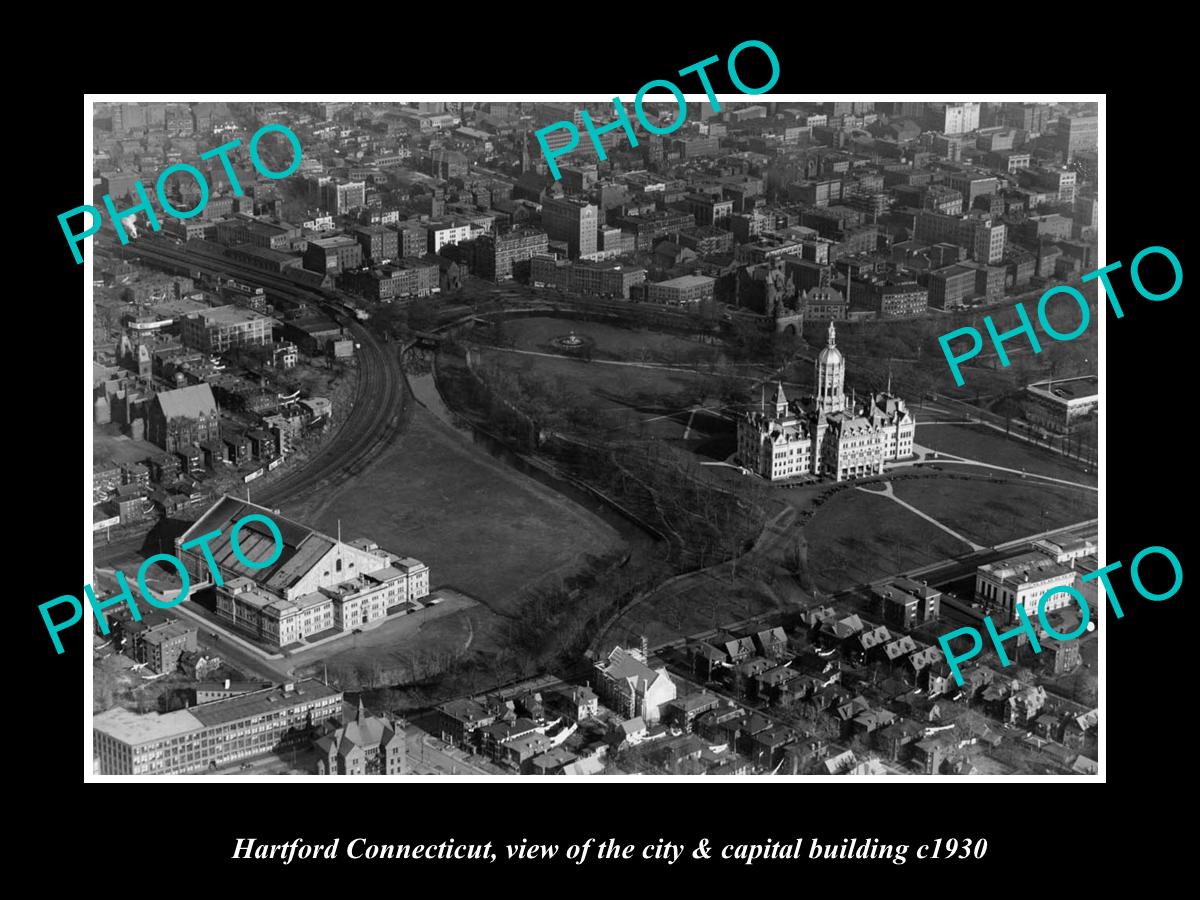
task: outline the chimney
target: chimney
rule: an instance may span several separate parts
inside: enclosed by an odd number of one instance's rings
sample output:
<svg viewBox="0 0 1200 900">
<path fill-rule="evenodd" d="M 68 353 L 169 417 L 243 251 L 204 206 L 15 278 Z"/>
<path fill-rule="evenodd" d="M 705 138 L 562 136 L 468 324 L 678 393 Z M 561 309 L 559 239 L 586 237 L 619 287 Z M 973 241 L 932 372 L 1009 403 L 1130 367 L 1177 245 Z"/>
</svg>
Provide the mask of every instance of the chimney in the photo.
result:
<svg viewBox="0 0 1200 900">
<path fill-rule="evenodd" d="M 648 661 L 648 640 L 644 633 L 641 637 L 641 650 L 643 658 L 643 661 Z"/>
</svg>

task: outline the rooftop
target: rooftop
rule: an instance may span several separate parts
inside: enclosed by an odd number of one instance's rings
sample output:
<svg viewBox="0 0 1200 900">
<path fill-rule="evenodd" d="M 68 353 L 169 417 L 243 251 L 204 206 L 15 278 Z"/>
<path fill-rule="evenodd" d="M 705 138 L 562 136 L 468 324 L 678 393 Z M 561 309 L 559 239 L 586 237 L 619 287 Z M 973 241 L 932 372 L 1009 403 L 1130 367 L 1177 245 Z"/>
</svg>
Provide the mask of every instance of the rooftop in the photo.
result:
<svg viewBox="0 0 1200 900">
<path fill-rule="evenodd" d="M 193 717 L 204 727 L 224 724 L 314 701 L 336 696 L 340 696 L 341 692 L 318 681 L 307 680 L 295 683 L 294 689 L 288 692 L 282 687 L 253 692 L 193 707 L 190 711 Z"/>
<path fill-rule="evenodd" d="M 1075 378 L 1041 382 L 1029 385 L 1028 390 L 1039 395 L 1052 397 L 1064 401 L 1089 400 L 1098 399 L 1098 376 L 1083 376 Z"/>
<path fill-rule="evenodd" d="M 202 310 L 191 314 L 187 318 L 194 319 L 202 319 L 206 325 L 228 325 L 246 323 L 261 320 L 269 320 L 269 318 L 245 307 L 229 305 Z"/>
<path fill-rule="evenodd" d="M 93 719 L 93 730 L 106 734 L 120 741 L 134 746 L 196 731 L 204 727 L 204 723 L 185 710 L 161 714 L 155 713 L 140 715 L 119 707 L 97 715 Z"/>
</svg>

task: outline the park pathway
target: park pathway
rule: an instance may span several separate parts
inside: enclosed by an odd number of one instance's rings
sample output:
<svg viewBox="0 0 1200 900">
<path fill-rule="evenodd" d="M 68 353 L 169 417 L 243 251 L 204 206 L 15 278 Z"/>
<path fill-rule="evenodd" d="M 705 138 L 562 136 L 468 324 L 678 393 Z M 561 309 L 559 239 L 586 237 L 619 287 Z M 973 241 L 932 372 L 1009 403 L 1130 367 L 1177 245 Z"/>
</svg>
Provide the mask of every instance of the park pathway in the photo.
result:
<svg viewBox="0 0 1200 900">
<path fill-rule="evenodd" d="M 1098 487 L 1035 473 L 992 464 L 973 459 L 960 457 L 914 444 L 913 449 L 916 459 L 902 461 L 888 465 L 886 471 L 927 463 L 940 465 L 945 464 L 958 464 L 976 466 L 1017 475 L 1026 478 L 1038 479 L 1077 488 L 1098 492 Z M 936 454 L 937 459 L 928 459 L 929 454 Z"/>
<path fill-rule="evenodd" d="M 887 497 L 908 510 L 959 540 L 967 544 L 975 551 L 987 549 L 983 546 L 975 543 L 964 536 L 954 531 L 939 521 L 899 498 L 894 493 L 891 481 L 884 481 L 882 491 L 872 490 L 868 488 L 859 486 L 855 489 L 868 494 Z"/>
</svg>

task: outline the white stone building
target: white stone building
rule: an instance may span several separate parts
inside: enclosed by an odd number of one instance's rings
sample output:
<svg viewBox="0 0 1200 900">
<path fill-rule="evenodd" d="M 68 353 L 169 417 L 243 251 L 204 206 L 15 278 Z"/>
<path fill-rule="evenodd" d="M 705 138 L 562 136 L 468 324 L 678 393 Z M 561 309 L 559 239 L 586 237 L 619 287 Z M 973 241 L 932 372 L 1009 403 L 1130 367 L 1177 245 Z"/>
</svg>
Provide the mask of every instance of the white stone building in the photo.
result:
<svg viewBox="0 0 1200 900">
<path fill-rule="evenodd" d="M 823 348 L 816 363 L 816 396 L 796 402 L 789 401 L 779 384 L 773 404 L 746 413 L 738 422 L 737 460 L 769 481 L 783 480 L 801 475 L 828 475 L 838 480 L 880 474 L 884 462 L 912 456 L 916 421 L 904 402 L 887 391 L 869 395 L 864 402 L 845 395 L 845 359 L 836 346 L 835 324 L 830 322 L 827 347 Z"/>
<path fill-rule="evenodd" d="M 347 542 L 318 532 L 262 506 L 225 495 L 176 541 L 176 555 L 186 564 L 194 591 L 215 583 L 200 546 L 186 550 L 180 545 L 219 529 L 220 535 L 208 544 L 223 583 L 216 586 L 216 614 L 272 647 L 284 647 L 327 630 L 348 631 L 389 615 L 423 608 L 418 601 L 429 594 L 429 568 L 420 561 L 383 551 L 373 542 L 363 538 Z M 276 561 L 260 570 L 245 565 L 234 554 L 229 536 L 234 523 L 248 514 L 265 515 L 278 526 L 284 545 Z M 255 561 L 270 559 L 276 542 L 264 523 L 255 521 L 244 526 L 239 533 L 239 548 L 246 558 Z"/>
</svg>

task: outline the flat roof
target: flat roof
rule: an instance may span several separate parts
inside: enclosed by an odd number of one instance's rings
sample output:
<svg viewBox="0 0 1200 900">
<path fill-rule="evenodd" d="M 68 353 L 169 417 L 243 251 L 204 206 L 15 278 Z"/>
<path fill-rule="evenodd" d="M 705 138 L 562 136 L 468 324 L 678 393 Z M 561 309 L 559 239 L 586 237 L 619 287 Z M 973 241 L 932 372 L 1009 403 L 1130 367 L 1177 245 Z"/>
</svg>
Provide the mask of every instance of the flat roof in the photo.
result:
<svg viewBox="0 0 1200 900">
<path fill-rule="evenodd" d="M 269 321 L 269 318 L 245 307 L 227 305 L 207 309 L 191 314 L 189 318 L 202 318 L 206 324 L 234 324 L 250 322 L 260 320 Z"/>
<path fill-rule="evenodd" d="M 715 282 L 711 277 L 698 275 L 685 275 L 662 282 L 653 283 L 654 286 L 659 286 L 675 288 L 686 288 L 703 286 Z"/>
<path fill-rule="evenodd" d="M 1047 394 L 1055 398 L 1068 401 L 1098 398 L 1098 376 L 1082 376 L 1075 378 L 1040 382 L 1027 386 L 1032 391 L 1042 394 Z"/>
<path fill-rule="evenodd" d="M 164 714 L 154 713 L 139 715 L 119 706 L 93 717 L 93 730 L 103 733 L 129 745 L 139 745 L 185 734 L 202 729 L 204 724 L 185 709 Z"/>
<path fill-rule="evenodd" d="M 194 707 L 190 711 L 203 727 L 212 727 L 330 697 L 340 696 L 341 692 L 318 681 L 307 680 L 295 683 L 295 690 L 286 692 L 280 687 L 245 694 Z"/>
</svg>

